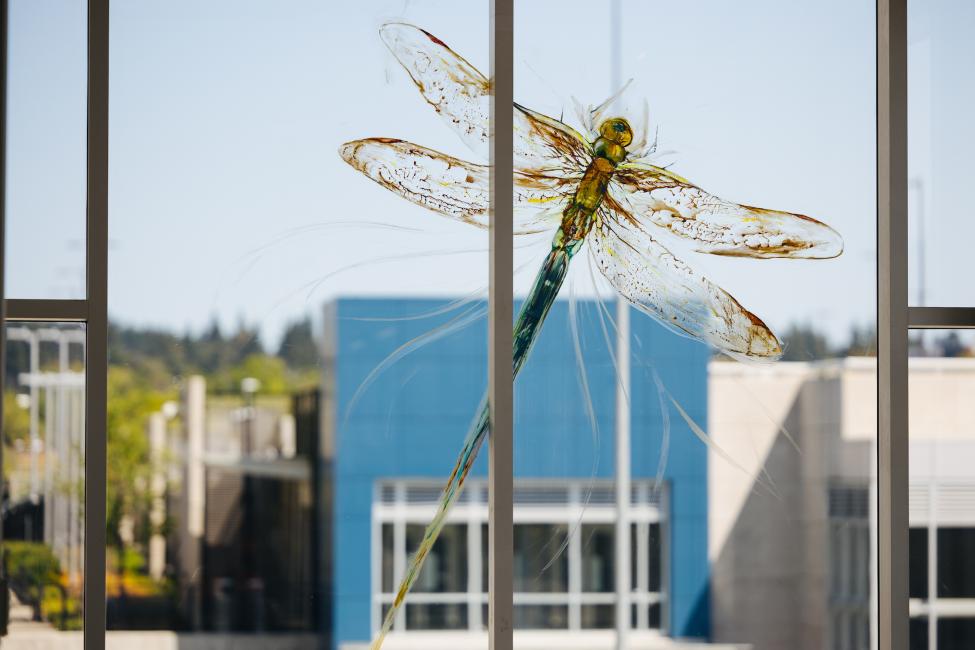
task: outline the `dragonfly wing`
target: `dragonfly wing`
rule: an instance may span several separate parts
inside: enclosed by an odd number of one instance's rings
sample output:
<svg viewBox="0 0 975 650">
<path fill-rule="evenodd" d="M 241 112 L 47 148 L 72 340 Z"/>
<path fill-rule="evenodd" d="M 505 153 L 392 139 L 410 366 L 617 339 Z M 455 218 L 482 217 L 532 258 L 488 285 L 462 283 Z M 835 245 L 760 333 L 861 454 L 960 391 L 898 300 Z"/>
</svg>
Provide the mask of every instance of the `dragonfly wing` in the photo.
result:
<svg viewBox="0 0 975 650">
<path fill-rule="evenodd" d="M 490 107 L 491 82 L 472 65 L 435 36 L 415 26 L 402 23 L 388 23 L 380 29 L 382 39 L 397 60 L 409 74 L 420 93 L 468 147 L 484 160 L 489 159 Z M 515 167 L 526 173 L 558 173 L 581 176 L 591 158 L 589 143 L 578 132 L 558 120 L 517 105 L 513 114 Z"/>
<path fill-rule="evenodd" d="M 763 321 L 746 309 L 732 296 L 672 254 L 667 248 L 651 237 L 631 229 L 620 228 L 618 218 L 602 209 L 599 223 L 595 226 L 589 240 L 591 254 L 603 275 L 628 302 L 676 332 L 704 342 L 732 356 L 755 359 L 776 359 L 782 354 L 781 344 Z"/>
<path fill-rule="evenodd" d="M 829 226 L 808 216 L 732 203 L 708 193 L 677 175 L 653 165 L 633 162 L 620 164 L 609 191 L 618 213 L 628 216 L 628 226 L 641 228 L 648 222 L 682 237 L 696 241 L 700 252 L 721 255 L 760 258 L 775 258 L 779 257 L 824 259 L 839 256 L 844 248 L 841 236 Z"/>
<path fill-rule="evenodd" d="M 380 35 L 387 47 L 408 73 L 424 98 L 445 120 L 467 146 L 485 160 L 489 157 L 490 94 L 492 85 L 475 67 L 453 51 L 442 41 L 433 35 L 415 26 L 403 23 L 387 23 L 380 28 Z"/>
<path fill-rule="evenodd" d="M 406 141 L 386 138 L 371 138 L 344 143 L 339 153 L 347 163 L 381 185 L 415 204 L 459 221 L 486 228 L 489 222 L 489 170 L 487 166 L 464 161 Z M 530 234 L 550 230 L 557 224 L 569 185 L 565 181 L 548 177 L 515 175 L 515 234 Z"/>
<path fill-rule="evenodd" d="M 525 174 L 538 174 L 580 180 L 593 157 L 592 146 L 574 129 L 560 121 L 522 106 L 516 103 L 514 118 L 514 167 Z"/>
</svg>

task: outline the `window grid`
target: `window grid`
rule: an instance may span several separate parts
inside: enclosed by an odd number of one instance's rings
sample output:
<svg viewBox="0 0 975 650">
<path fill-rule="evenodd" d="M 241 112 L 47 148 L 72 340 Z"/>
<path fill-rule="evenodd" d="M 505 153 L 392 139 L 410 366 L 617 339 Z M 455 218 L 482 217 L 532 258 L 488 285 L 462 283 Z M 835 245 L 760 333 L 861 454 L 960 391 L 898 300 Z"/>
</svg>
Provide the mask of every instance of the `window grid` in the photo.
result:
<svg viewBox="0 0 975 650">
<path fill-rule="evenodd" d="M 565 626 L 529 628 L 565 630 L 591 629 L 596 622 L 599 629 L 613 629 L 613 616 L 595 608 L 608 607 L 615 611 L 615 590 L 583 590 L 583 560 L 587 547 L 587 537 L 595 526 L 612 532 L 616 514 L 613 503 L 585 503 L 585 493 L 612 489 L 611 484 L 591 486 L 586 482 L 518 481 L 515 486 L 515 507 L 513 513 L 514 526 L 541 525 L 554 527 L 568 538 L 560 560 L 565 562 L 565 590 L 514 591 L 513 600 L 516 623 L 548 606 L 560 610 L 549 614 L 564 612 Z M 427 481 L 382 481 L 375 486 L 372 513 L 372 627 L 377 631 L 385 611 L 395 597 L 393 590 L 406 566 L 408 556 L 407 527 L 426 525 L 435 509 L 440 485 Z M 665 581 L 660 572 L 666 561 L 664 494 L 657 494 L 651 481 L 635 481 L 633 486 L 629 520 L 637 561 L 631 573 L 630 603 L 632 607 L 631 629 L 654 630 L 664 626 L 666 606 Z M 466 625 L 454 629 L 480 631 L 486 628 L 485 609 L 489 601 L 485 579 L 487 509 L 485 482 L 472 480 L 448 518 L 445 529 L 453 526 L 462 529 L 467 551 L 467 591 L 412 591 L 410 603 L 420 606 L 466 606 Z M 401 613 L 394 624 L 394 632 L 412 631 L 408 613 Z M 653 536 L 660 556 L 652 565 L 649 555 Z M 652 567 L 658 572 L 653 581 L 660 585 L 660 591 L 650 591 Z M 390 565 L 396 573 L 389 575 Z"/>
</svg>

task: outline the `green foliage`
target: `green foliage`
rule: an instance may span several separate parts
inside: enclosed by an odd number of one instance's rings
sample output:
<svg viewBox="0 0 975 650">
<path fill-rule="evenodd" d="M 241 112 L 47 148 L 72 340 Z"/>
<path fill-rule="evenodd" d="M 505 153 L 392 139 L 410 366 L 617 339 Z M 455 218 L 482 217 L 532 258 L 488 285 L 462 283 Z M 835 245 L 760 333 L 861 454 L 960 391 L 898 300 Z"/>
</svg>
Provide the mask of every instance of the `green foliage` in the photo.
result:
<svg viewBox="0 0 975 650">
<path fill-rule="evenodd" d="M 6 391 L 3 396 L 3 412 L 4 444 L 8 447 L 18 440 L 22 440 L 26 442 L 29 437 L 30 418 L 28 410 L 20 407 L 17 403 L 15 391 Z"/>
<path fill-rule="evenodd" d="M 3 544 L 4 558 L 11 590 L 15 593 L 20 601 L 34 609 L 36 619 L 41 619 L 41 605 L 45 595 L 45 589 L 50 586 L 60 585 L 61 570 L 58 560 L 44 543 L 16 541 L 8 541 Z"/>
<path fill-rule="evenodd" d="M 289 324 L 285 331 L 278 351 L 278 355 L 288 367 L 301 370 L 313 370 L 319 367 L 320 357 L 318 346 L 313 337 L 311 319 L 307 316 Z"/>
<path fill-rule="evenodd" d="M 121 526 L 126 517 L 135 524 L 136 540 L 142 542 L 147 541 L 151 532 L 147 524 L 152 498 L 150 491 L 152 468 L 148 438 L 146 431 L 149 416 L 160 409 L 165 400 L 177 397 L 175 391 L 165 393 L 152 387 L 151 380 L 126 367 L 110 366 L 108 378 L 109 399 L 107 417 L 108 429 L 107 442 L 109 462 L 107 466 L 107 531 L 109 544 L 122 547 Z"/>
</svg>

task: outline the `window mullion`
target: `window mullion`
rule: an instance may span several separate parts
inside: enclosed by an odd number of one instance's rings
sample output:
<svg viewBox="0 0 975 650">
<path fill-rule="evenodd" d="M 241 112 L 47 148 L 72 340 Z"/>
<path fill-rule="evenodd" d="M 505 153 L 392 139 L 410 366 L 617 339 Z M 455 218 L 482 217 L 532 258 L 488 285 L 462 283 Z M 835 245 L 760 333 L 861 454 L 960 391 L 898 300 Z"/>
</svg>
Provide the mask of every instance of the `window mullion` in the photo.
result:
<svg viewBox="0 0 975 650">
<path fill-rule="evenodd" d="M 106 504 L 107 329 L 107 256 L 109 51 L 109 0 L 88 0 L 87 117 L 87 201 L 86 218 L 87 322 L 85 451 L 84 578 L 84 650 L 103 650 L 105 645 L 106 605 L 105 580 Z"/>
<path fill-rule="evenodd" d="M 513 370 L 512 366 L 513 276 L 513 0 L 491 0 L 491 45 L 490 180 L 489 272 L 488 357 L 488 391 L 490 415 L 489 459 L 489 645 L 491 650 L 513 650 Z"/>
<path fill-rule="evenodd" d="M 907 242 L 907 0 L 877 0 L 877 235 L 878 413 L 878 474 L 877 487 L 878 509 L 878 637 L 880 650 L 907 650 L 909 637 L 908 578 L 908 451 L 907 355 L 908 351 Z"/>
</svg>

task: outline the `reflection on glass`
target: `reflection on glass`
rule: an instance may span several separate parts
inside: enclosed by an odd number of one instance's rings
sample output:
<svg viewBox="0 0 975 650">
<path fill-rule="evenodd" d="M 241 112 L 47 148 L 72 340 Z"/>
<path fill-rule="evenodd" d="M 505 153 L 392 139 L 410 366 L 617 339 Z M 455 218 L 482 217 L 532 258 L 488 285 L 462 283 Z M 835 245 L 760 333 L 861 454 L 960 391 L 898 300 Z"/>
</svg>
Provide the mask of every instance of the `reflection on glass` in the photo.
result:
<svg viewBox="0 0 975 650">
<path fill-rule="evenodd" d="M 563 525 L 523 525 L 519 524 L 514 526 L 514 588 L 516 592 L 568 592 L 568 559 L 564 551 L 554 558 L 554 554 L 560 549 L 568 534 L 568 527 Z"/>
<path fill-rule="evenodd" d="M 581 609 L 581 625 L 582 629 L 609 629 L 615 627 L 615 609 L 613 605 L 583 605 Z"/>
<path fill-rule="evenodd" d="M 3 643 L 39 644 L 58 636 L 51 633 L 82 629 L 83 579 L 83 533 L 85 410 L 85 330 L 77 325 L 51 323 L 8 324 L 6 328 L 6 352 L 3 439 L 3 553 L 9 584 L 9 636 Z M 65 647 L 81 647 L 81 637 L 71 637 Z"/>
<path fill-rule="evenodd" d="M 455 525 L 447 525 L 444 529 L 437 543 L 433 547 L 415 586 L 417 592 L 463 592 L 467 590 L 467 579 L 468 561 L 467 554 L 466 527 Z M 416 549 L 423 537 L 425 527 L 421 525 L 407 525 L 406 530 L 406 549 Z"/>
<path fill-rule="evenodd" d="M 515 605 L 514 612 L 515 629 L 564 629 L 568 627 L 568 607 L 564 605 Z"/>
<path fill-rule="evenodd" d="M 406 609 L 406 630 L 445 630 L 464 629 L 468 628 L 467 615 L 467 606 L 459 604 L 407 604 Z"/>
<path fill-rule="evenodd" d="M 609 592 L 615 590 L 613 557 L 615 532 L 612 526 L 606 525 L 587 525 L 582 527 L 583 548 L 582 553 L 582 591 L 587 592 Z"/>
</svg>

